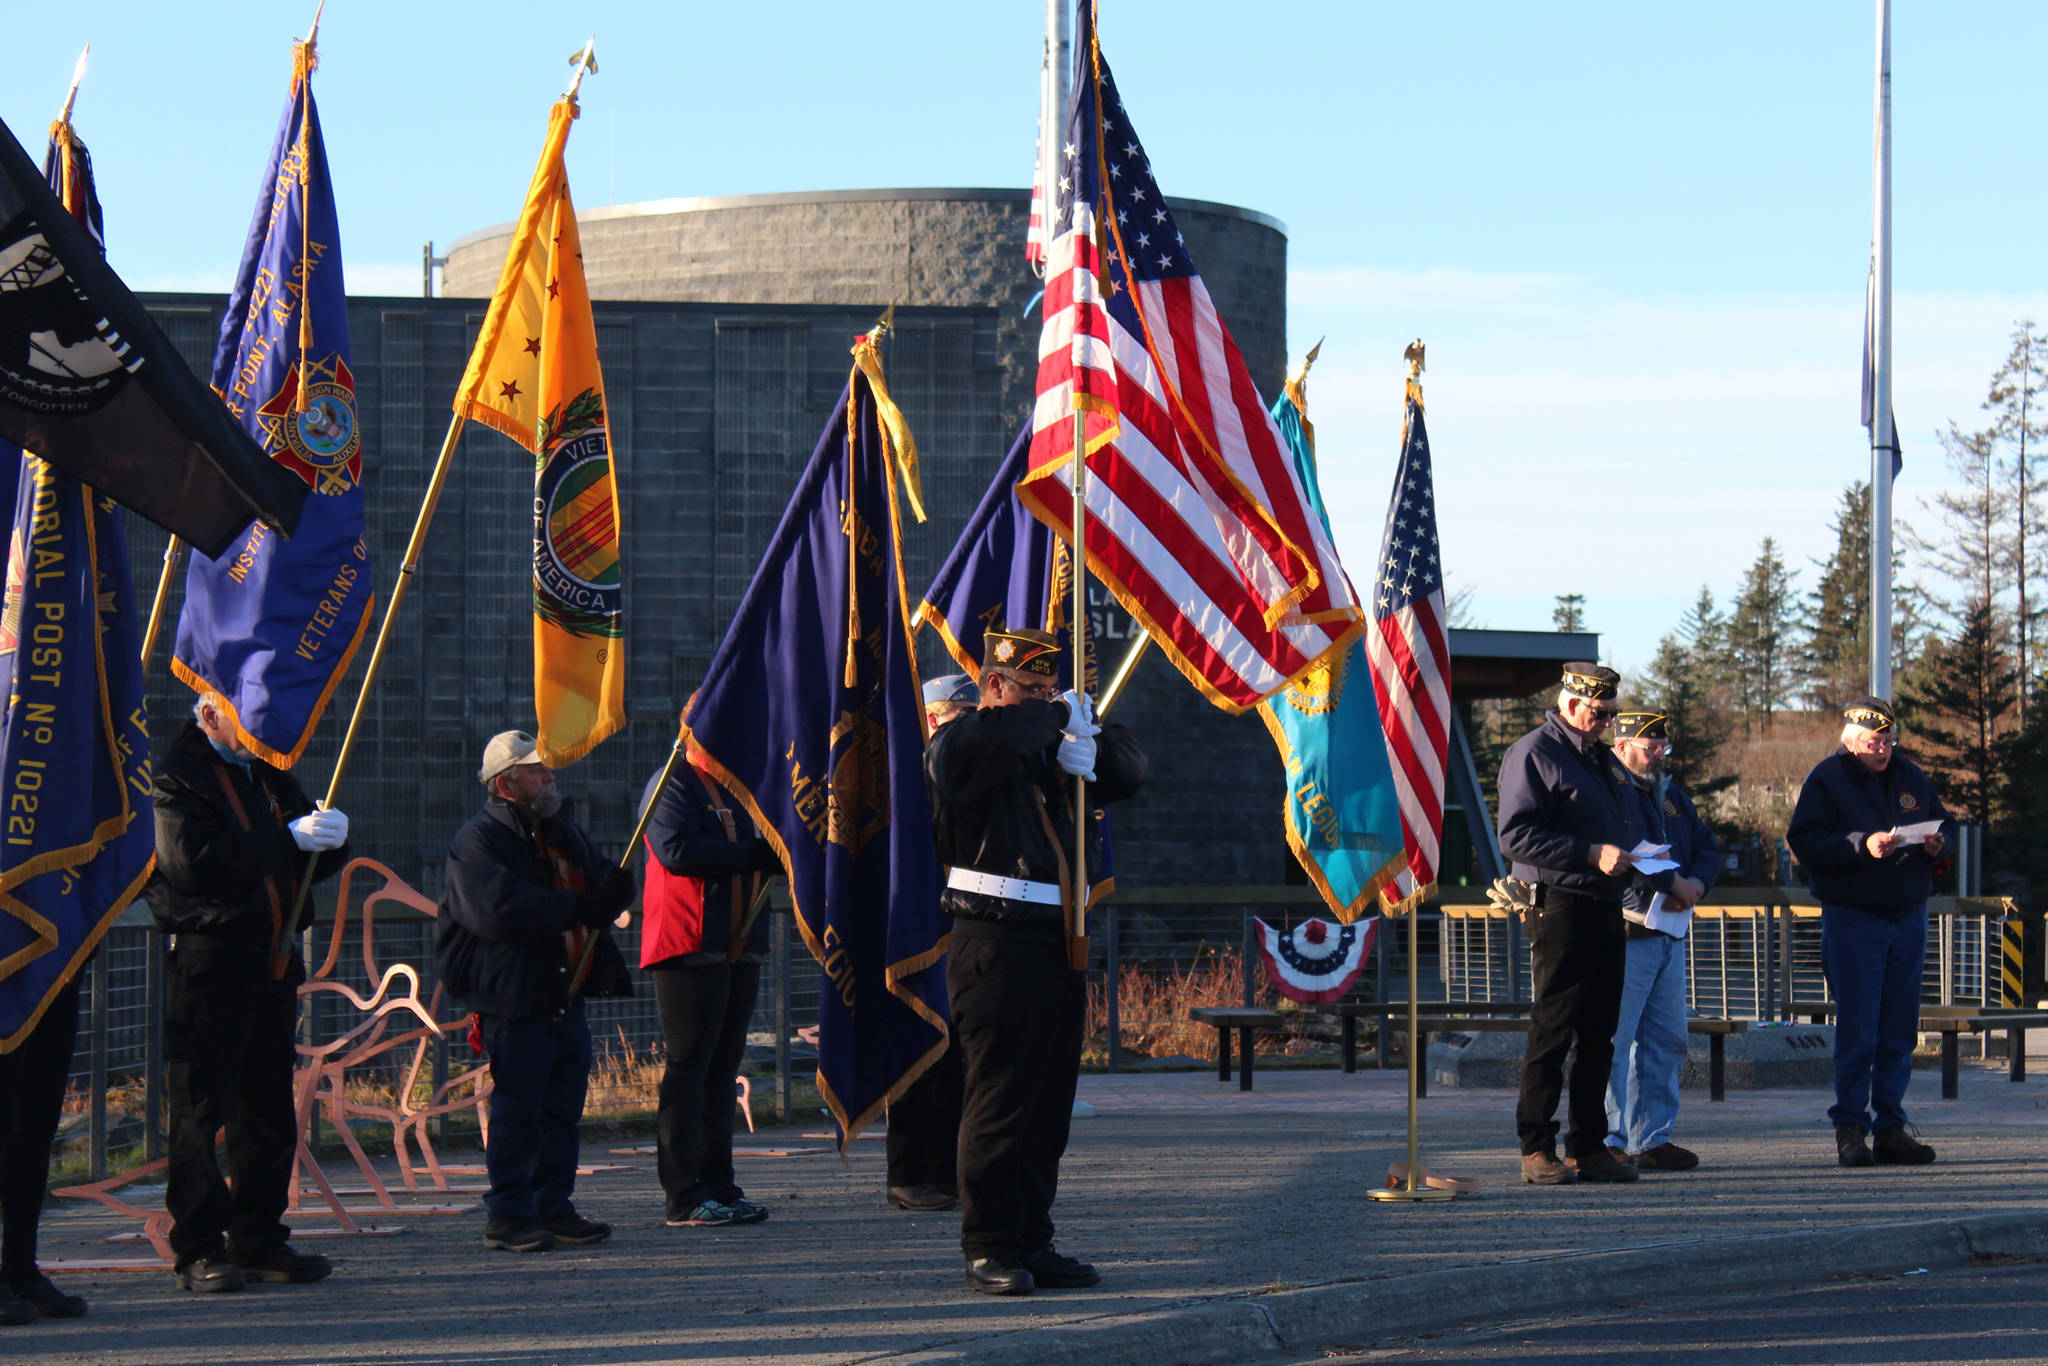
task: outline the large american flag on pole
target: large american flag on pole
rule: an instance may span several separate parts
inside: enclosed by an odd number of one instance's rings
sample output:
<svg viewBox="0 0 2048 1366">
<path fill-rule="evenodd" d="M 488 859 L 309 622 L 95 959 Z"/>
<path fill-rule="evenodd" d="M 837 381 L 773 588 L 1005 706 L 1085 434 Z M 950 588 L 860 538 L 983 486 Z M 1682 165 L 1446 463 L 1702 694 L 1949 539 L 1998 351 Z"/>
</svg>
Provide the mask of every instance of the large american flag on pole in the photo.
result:
<svg viewBox="0 0 2048 1366">
<path fill-rule="evenodd" d="M 1287 449 L 1199 275 L 1157 183 L 1097 43 L 1092 3 L 1082 3 L 1073 94 L 1064 142 L 1044 154 L 1060 158 L 1048 264 L 1032 443 L 1019 498 L 1040 520 L 1070 538 L 1074 412 L 1085 413 L 1089 565 L 1188 678 L 1215 704 L 1235 713 L 1250 708 L 1355 636 L 1364 619 L 1325 527 L 1309 506 Z"/>
<path fill-rule="evenodd" d="M 1419 384 L 1408 382 L 1402 450 L 1374 579 L 1367 592 L 1373 616 L 1364 639 L 1400 808 L 1409 866 L 1382 893 L 1390 905 L 1427 891 L 1436 880 L 1442 824 L 1450 700 L 1444 588 L 1434 505 L 1432 473 Z"/>
</svg>

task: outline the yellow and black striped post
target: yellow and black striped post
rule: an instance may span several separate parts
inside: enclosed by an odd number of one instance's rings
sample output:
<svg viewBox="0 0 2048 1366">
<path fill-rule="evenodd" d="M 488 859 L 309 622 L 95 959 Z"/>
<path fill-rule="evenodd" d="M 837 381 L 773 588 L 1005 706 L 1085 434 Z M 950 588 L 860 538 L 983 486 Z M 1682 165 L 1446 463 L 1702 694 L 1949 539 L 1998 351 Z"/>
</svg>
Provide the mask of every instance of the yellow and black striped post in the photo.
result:
<svg viewBox="0 0 2048 1366">
<path fill-rule="evenodd" d="M 2024 921 L 2016 914 L 2008 914 L 2001 919 L 2001 971 L 1999 1003 L 2002 1008 L 2018 1008 L 2024 1006 Z"/>
</svg>

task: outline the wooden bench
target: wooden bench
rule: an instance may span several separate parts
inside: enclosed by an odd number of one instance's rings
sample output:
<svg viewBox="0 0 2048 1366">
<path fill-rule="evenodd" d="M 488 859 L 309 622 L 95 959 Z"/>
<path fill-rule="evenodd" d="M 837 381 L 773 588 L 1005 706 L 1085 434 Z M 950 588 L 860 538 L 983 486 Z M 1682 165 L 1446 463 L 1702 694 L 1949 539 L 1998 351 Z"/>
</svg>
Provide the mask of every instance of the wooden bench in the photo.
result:
<svg viewBox="0 0 2048 1366">
<path fill-rule="evenodd" d="M 1951 1100 L 1959 1098 L 1959 1058 L 1958 1039 L 1961 1032 L 1985 1032 L 2002 1027 L 2008 1032 L 2009 1080 L 2022 1083 L 2025 1077 L 2026 1029 L 2048 1025 L 2048 1011 L 2007 1008 L 1951 1006 L 1923 1006 L 1918 1026 L 1921 1031 L 1941 1033 L 1942 1099 Z"/>
<path fill-rule="evenodd" d="M 1427 1048 L 1429 1034 L 1450 1032 L 1469 1033 L 1526 1031 L 1529 1025 L 1528 1019 L 1511 1017 L 1503 1013 L 1462 1017 L 1431 1016 L 1418 1019 L 1415 1044 L 1420 1065 L 1416 1071 L 1417 1096 L 1427 1095 Z M 1709 1036 L 1709 1101 L 1725 1102 L 1725 1038 L 1732 1034 L 1746 1032 L 1749 1022 L 1737 1019 L 1711 1018 L 1689 1018 L 1687 1032 Z"/>
<path fill-rule="evenodd" d="M 1253 1089 L 1255 1031 L 1262 1028 L 1277 1029 L 1284 1023 L 1284 1018 L 1279 1012 L 1257 1008 L 1228 1007 L 1194 1007 L 1188 1012 L 1193 1021 L 1214 1026 L 1218 1037 L 1218 1080 L 1229 1081 L 1232 1068 L 1232 1049 L 1230 1031 L 1236 1029 L 1239 1035 L 1242 1064 L 1240 1068 L 1239 1089 L 1247 1092 Z"/>
<path fill-rule="evenodd" d="M 1376 1020 L 1381 1031 L 1388 1029 L 1390 1020 L 1396 1029 L 1405 1023 L 1407 1006 L 1405 1002 L 1382 1003 L 1368 1002 L 1337 1002 L 1314 1007 L 1315 1013 L 1327 1018 L 1336 1018 L 1340 1025 L 1340 1045 L 1343 1073 L 1352 1074 L 1357 1070 L 1358 1021 L 1362 1019 Z M 1418 1009 L 1433 1016 L 1504 1016 L 1527 1015 L 1528 1002 L 1460 1002 L 1418 1002 Z"/>
<path fill-rule="evenodd" d="M 1959 1098 L 1959 1035 L 1965 1032 L 1978 1033 L 2003 1028 L 2008 1032 L 2009 1079 L 2016 1083 L 2025 1081 L 2026 1029 L 2048 1026 L 2048 1011 L 2018 1008 L 1923 1004 L 1917 1026 L 1919 1032 L 1941 1034 L 1942 1100 Z M 1807 1017 L 1814 1023 L 1823 1023 L 1838 1012 L 1836 1004 L 1828 1001 L 1800 1001 L 1789 1004 L 1789 1012 Z"/>
</svg>

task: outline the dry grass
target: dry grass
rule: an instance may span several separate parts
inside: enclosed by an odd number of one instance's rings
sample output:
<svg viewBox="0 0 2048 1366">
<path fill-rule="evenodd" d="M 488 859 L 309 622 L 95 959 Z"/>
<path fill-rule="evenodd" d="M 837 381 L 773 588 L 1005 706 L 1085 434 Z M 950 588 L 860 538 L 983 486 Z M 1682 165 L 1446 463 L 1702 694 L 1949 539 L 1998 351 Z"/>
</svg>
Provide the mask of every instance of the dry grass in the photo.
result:
<svg viewBox="0 0 2048 1366">
<path fill-rule="evenodd" d="M 1125 966 L 1120 973 L 1118 997 L 1122 1050 L 1135 1056 L 1159 1058 L 1179 1055 L 1204 1059 L 1215 1056 L 1216 1032 L 1212 1026 L 1191 1021 L 1189 1011 L 1199 1007 L 1235 1007 L 1244 1004 L 1244 962 L 1241 948 L 1202 945 L 1186 965 L 1170 964 L 1152 967 Z M 1099 1065 L 1107 1060 L 1108 1021 L 1105 982 L 1100 979 L 1090 984 L 1084 1065 Z M 1321 1051 L 1327 1044 L 1296 1031 L 1283 1034 L 1262 1031 L 1255 1036 L 1257 1053 L 1263 1057 L 1297 1057 Z M 1260 976 L 1254 990 L 1253 1005 L 1268 1009 L 1288 1009 Z"/>
</svg>

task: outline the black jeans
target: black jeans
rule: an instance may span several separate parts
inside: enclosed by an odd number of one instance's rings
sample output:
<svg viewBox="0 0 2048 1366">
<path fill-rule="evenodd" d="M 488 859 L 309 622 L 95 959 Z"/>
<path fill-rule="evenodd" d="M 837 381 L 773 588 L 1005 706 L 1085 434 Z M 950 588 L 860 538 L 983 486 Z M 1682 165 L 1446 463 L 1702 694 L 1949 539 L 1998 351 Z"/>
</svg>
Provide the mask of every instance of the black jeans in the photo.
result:
<svg viewBox="0 0 2048 1366">
<path fill-rule="evenodd" d="M 1576 1043 L 1570 1074 L 1569 1131 L 1564 1142 L 1567 1156 L 1581 1156 L 1601 1150 L 1607 1133 L 1605 1100 L 1626 973 L 1626 937 L 1620 903 L 1547 886 L 1530 950 L 1533 994 L 1517 1112 L 1517 1130 L 1524 1155 L 1550 1150 L 1559 1132 L 1555 1117 L 1565 1079 L 1564 1063 Z"/>
<path fill-rule="evenodd" d="M 757 999 L 761 965 L 747 962 L 659 968 L 651 970 L 667 1056 L 658 1096 L 657 1166 L 669 1214 L 684 1214 L 702 1202 L 729 1203 L 744 1194 L 735 1179 L 732 1152 L 736 1105 L 735 1082 L 745 1051 L 747 1029 Z"/>
<path fill-rule="evenodd" d="M 965 1072 L 957 1164 L 962 1212 L 962 1248 L 966 1258 L 1013 1257 L 1051 1246 L 1055 1231 L 1049 1212 L 1056 1196 L 1059 1163 L 1067 1144 L 1085 1024 L 1085 977 L 1069 968 L 1063 940 L 967 939 L 955 932 L 949 953 L 948 978 L 952 1023 Z"/>
<path fill-rule="evenodd" d="M 570 1215 L 580 1148 L 579 1125 L 585 1103 L 592 1052 L 590 1032 L 580 999 L 562 1017 L 481 1015 L 481 1031 L 492 1074 L 486 1164 L 490 1187 L 483 1199 L 490 1222 L 515 1224 Z"/>
<path fill-rule="evenodd" d="M 295 949 L 283 980 L 272 979 L 265 943 L 221 936 L 181 934 L 169 954 L 165 1046 L 169 1128 L 166 1206 L 173 1219 L 169 1240 L 179 1267 L 227 1249 L 240 1258 L 259 1258 L 286 1241 L 290 1230 L 283 1222 L 297 1142 L 293 1084 L 299 987 L 305 976 Z M 234 1179 L 231 1193 L 216 1156 L 216 1140 L 225 1128 L 227 1166 Z"/>
<path fill-rule="evenodd" d="M 958 1191 L 957 1157 L 962 1109 L 962 1073 L 959 1047 L 955 1041 L 889 1108 L 887 1136 L 887 1184 L 893 1188 L 926 1184 L 952 1194 Z"/>
<path fill-rule="evenodd" d="M 49 1177 L 50 1155 L 73 1054 L 79 1012 L 81 967 L 79 974 L 51 999 L 40 1021 L 12 1052 L 0 1055 L 0 1223 L 4 1223 L 4 1236 L 0 1236 L 0 1281 L 19 1284 L 36 1269 L 37 1228 Z"/>
</svg>

